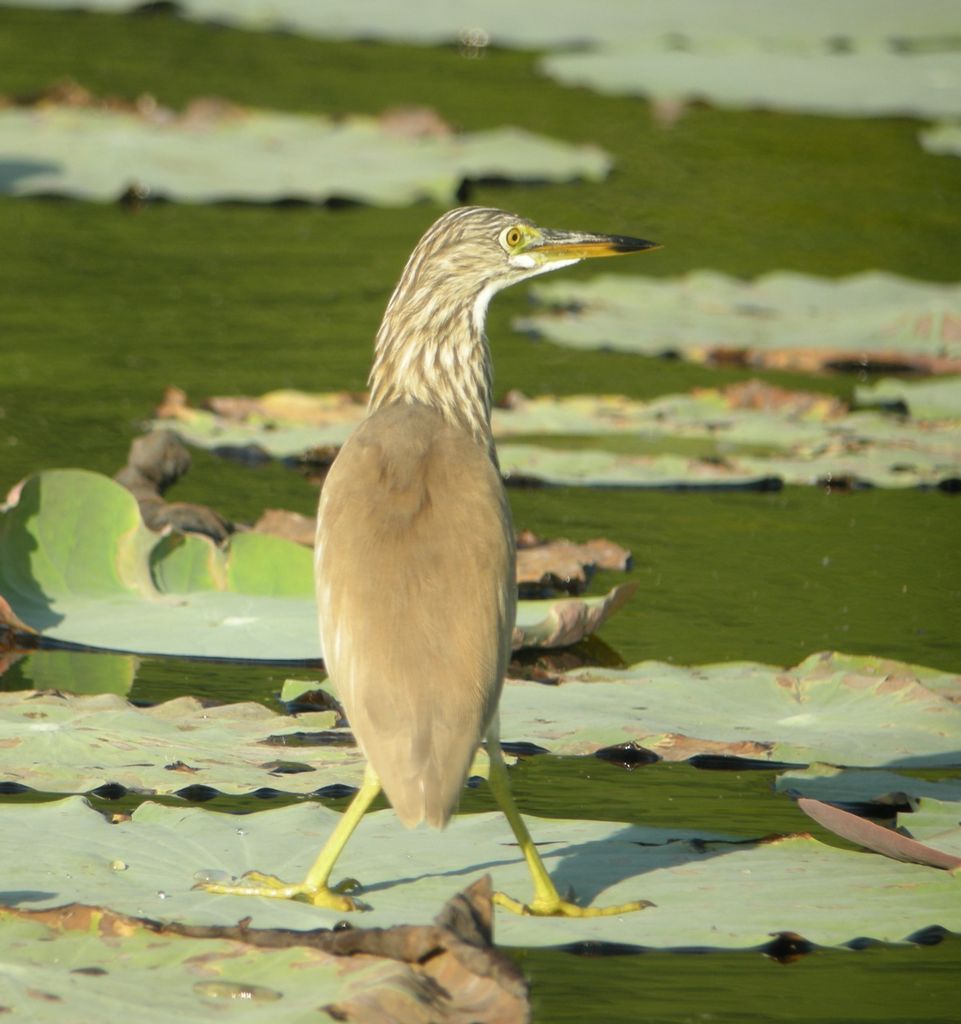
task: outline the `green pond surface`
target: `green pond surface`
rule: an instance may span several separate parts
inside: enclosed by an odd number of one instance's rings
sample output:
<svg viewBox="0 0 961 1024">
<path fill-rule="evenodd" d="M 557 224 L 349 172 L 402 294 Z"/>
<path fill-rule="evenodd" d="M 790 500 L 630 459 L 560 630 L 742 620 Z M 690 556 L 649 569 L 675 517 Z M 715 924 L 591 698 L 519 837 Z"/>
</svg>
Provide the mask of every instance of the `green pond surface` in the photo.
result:
<svg viewBox="0 0 961 1024">
<path fill-rule="evenodd" d="M 692 108 L 670 130 L 657 126 L 644 103 L 561 88 L 536 75 L 534 54 L 495 51 L 468 61 L 454 49 L 323 42 L 186 24 L 166 16 L 130 18 L 0 9 L 0 94 L 29 94 L 69 75 L 96 91 L 130 97 L 146 91 L 174 107 L 203 94 L 276 109 L 333 113 L 375 112 L 397 104 L 430 104 L 455 126 L 474 130 L 508 123 L 576 142 L 596 142 L 615 156 L 617 168 L 607 182 L 543 187 L 474 183 L 468 201 L 512 209 L 547 225 L 635 234 L 660 241 L 664 250 L 603 265 L 606 272 L 671 275 L 702 267 L 748 276 L 779 268 L 837 275 L 875 267 L 941 282 L 957 276 L 961 189 L 958 160 L 924 154 L 913 121 L 837 120 Z M 409 250 L 442 208 L 425 204 L 406 209 L 149 205 L 139 211 L 67 201 L 0 199 L 0 492 L 39 468 L 77 466 L 113 474 L 168 384 L 183 387 L 193 400 L 291 387 L 313 390 L 363 390 L 378 320 Z M 823 648 L 878 655 L 961 673 L 961 516 L 957 497 L 936 491 L 602 492 L 560 488 L 511 491 L 516 524 L 547 536 L 609 537 L 633 550 L 637 596 L 602 630 L 606 658 L 631 663 L 648 657 L 689 664 L 736 659 L 792 665 Z M 761 953 L 576 955 L 568 951 L 515 951 L 533 982 L 536 1021 L 958 1022 L 961 941 L 931 933 L 927 945 L 810 953 L 785 964 Z M 513 773 L 522 811 L 557 817 L 581 816 L 759 834 L 807 830 L 827 838 L 772 786 L 774 771 L 706 771 L 682 764 L 627 768 L 598 761 L 539 757 L 524 759 Z M 488 322 L 499 394 L 516 387 L 530 394 L 612 392 L 647 397 L 746 379 L 748 371 L 563 349 L 519 337 L 509 324 L 527 305 L 523 286 L 496 299 Z M 251 521 L 267 506 L 313 513 L 317 491 L 297 473 L 276 464 L 251 469 L 195 452 L 193 470 L 169 497 L 211 504 L 233 520 Z M 219 701 L 255 700 L 274 705 L 288 669 L 146 658 L 137 664 L 130 697 L 148 703 L 187 693 Z M 765 381 L 851 397 L 857 378 L 764 373 Z M 126 669 L 106 655 L 90 655 L 84 678 L 109 690 Z M 31 686 L 22 662 L 0 677 L 0 688 Z M 465 812 L 490 809 L 483 786 L 465 796 Z M 624 578 L 600 573 L 593 593 Z M 250 810 L 248 803 L 214 803 L 216 810 Z M 596 269 L 578 266 L 563 273 L 590 276 Z"/>
</svg>

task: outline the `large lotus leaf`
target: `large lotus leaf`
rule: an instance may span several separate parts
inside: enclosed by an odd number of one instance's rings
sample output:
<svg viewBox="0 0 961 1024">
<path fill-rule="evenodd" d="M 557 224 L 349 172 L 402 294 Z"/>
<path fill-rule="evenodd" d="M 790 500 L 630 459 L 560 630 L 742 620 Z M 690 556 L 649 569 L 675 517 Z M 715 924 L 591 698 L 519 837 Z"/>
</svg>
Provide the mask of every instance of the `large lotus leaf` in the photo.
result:
<svg viewBox="0 0 961 1024">
<path fill-rule="evenodd" d="M 0 620 L 33 628 L 49 639 L 106 650 L 153 654 L 277 661 L 316 660 L 322 656 L 317 632 L 310 551 L 288 540 L 253 533 L 237 536 L 225 552 L 200 535 L 162 537 L 144 527 L 134 496 L 109 478 L 81 470 L 58 470 L 38 474 L 24 483 L 16 503 L 0 514 Z M 593 631 L 628 598 L 634 586 L 626 583 L 603 596 L 519 602 L 514 646 L 566 646 Z"/>
<path fill-rule="evenodd" d="M 459 43 L 468 48 L 482 48 L 489 41 L 497 45 L 536 49 L 656 38 L 664 46 L 674 46 L 678 37 L 728 49 L 732 39 L 754 39 L 772 48 L 794 51 L 842 38 L 860 47 L 888 39 L 902 46 L 916 39 L 928 45 L 934 40 L 953 41 L 957 36 L 957 19 L 950 5 L 934 0 L 919 0 L 908 8 L 898 4 L 877 5 L 876 0 L 847 0 L 844 4 L 813 0 L 801 6 L 785 0 L 769 0 L 761 5 L 749 0 L 727 0 L 722 6 L 709 0 L 676 0 L 670 4 L 624 4 L 622 0 L 597 0 L 588 7 L 576 0 L 528 0 L 520 6 L 513 0 L 461 0 L 456 4 L 421 4 L 414 8 L 387 0 L 326 0 L 322 5 L 310 0 L 179 0 L 175 8 L 182 17 L 257 30 L 285 31 L 328 38 L 382 39 L 424 43 Z M 137 10 L 143 0 L 18 0 L 22 6 L 80 8 L 115 12 Z"/>
<path fill-rule="evenodd" d="M 890 487 L 931 485 L 961 476 L 961 433 L 954 422 L 918 423 L 870 412 L 847 413 L 841 403 L 826 397 L 771 388 L 753 382 L 745 387 L 700 390 L 643 402 L 616 395 L 524 398 L 514 397 L 510 408 L 494 410 L 493 429 L 498 438 L 529 434 L 564 436 L 631 436 L 640 444 L 657 446 L 656 453 L 617 453 L 595 450 L 566 450 L 500 442 L 498 448 L 504 475 L 567 485 L 685 487 L 762 486 L 774 478 L 790 484 L 814 484 L 835 478 Z M 212 399 L 217 411 L 198 410 L 183 404 L 166 406 L 169 414 L 154 425 L 175 430 L 188 442 L 207 448 L 253 445 L 277 458 L 302 454 L 315 446 L 340 444 L 363 415 L 363 402 L 343 395 L 277 391 L 258 398 Z M 231 409 L 244 409 L 242 416 L 229 413 Z M 702 450 L 690 451 L 694 441 Z"/>
<path fill-rule="evenodd" d="M 393 206 L 429 199 L 442 203 L 452 203 L 464 179 L 495 178 L 525 181 L 601 180 L 609 170 L 611 160 L 596 147 L 571 145 L 508 127 L 474 134 L 411 137 L 371 118 L 355 117 L 337 121 L 321 117 L 235 109 L 194 118 L 163 119 L 122 111 L 48 105 L 0 110 L 2 157 L 21 171 L 0 177 L 1 190 L 16 195 L 61 195 L 103 202 L 113 201 L 132 187 L 145 194 L 183 202 L 241 201 L 268 202 L 289 198 L 320 203 L 335 198 Z"/>
<path fill-rule="evenodd" d="M 664 396 L 648 402 L 617 395 L 527 396 L 512 394 L 509 407 L 492 410 L 492 430 L 497 439 L 527 435 L 590 436 L 631 434 L 647 437 L 722 437 L 726 442 L 777 447 L 816 442 L 824 437 L 823 423 L 841 418 L 845 409 L 835 399 L 804 393 L 764 389 L 754 381 L 749 391 L 770 400 L 760 408 L 734 390 L 700 389 L 691 393 Z M 256 398 L 211 398 L 212 410 L 195 408 L 181 402 L 164 404 L 162 415 L 153 421 L 153 428 L 174 430 L 190 443 L 203 448 L 255 446 L 278 459 L 298 456 L 316 447 L 340 446 L 367 412 L 365 397 L 344 393 L 311 393 L 286 390 L 271 392 Z"/>
<path fill-rule="evenodd" d="M 619 672 L 584 670 L 563 676 L 559 687 L 509 680 L 501 699 L 501 733 L 508 742 L 533 744 L 556 754 L 590 754 L 612 746 L 638 743 L 672 761 L 707 753 L 779 762 L 924 765 L 961 764 L 961 703 L 961 678 L 944 674 L 932 677 L 954 692 L 939 693 L 909 666 L 841 656 L 814 656 L 790 671 L 749 663 L 682 668 L 649 661 Z M 358 785 L 364 760 L 328 711 L 283 716 L 251 702 L 209 709 L 187 696 L 144 710 L 112 695 L 78 696 L 0 692 L 0 774 L 3 780 L 48 792 L 88 792 L 111 782 L 139 792 L 169 794 L 197 784 L 230 795 L 266 788 L 305 795 L 332 785 Z M 847 801 L 854 785 L 860 801 L 879 799 L 888 788 L 919 796 L 945 794 L 944 788 L 911 790 L 905 778 L 823 770 L 786 776 L 780 787 L 819 799 Z M 289 701 L 310 687 L 286 684 L 283 696 Z M 472 768 L 473 774 L 487 774 L 483 753 Z M 851 734 L 850 721 L 860 723 L 856 734 Z M 302 745 L 313 733 L 316 743 Z"/>
<path fill-rule="evenodd" d="M 304 713 L 295 717 L 279 715 L 256 703 L 244 703 L 208 708 L 192 697 L 183 697 L 149 708 L 138 708 L 113 695 L 77 696 L 15 692 L 0 693 L 0 773 L 4 782 L 25 785 L 44 792 L 87 792 L 111 782 L 142 793 L 170 794 L 197 784 L 229 794 L 246 793 L 265 787 L 297 793 L 309 793 L 333 784 L 358 785 L 363 771 L 363 758 L 356 746 L 339 744 L 312 747 L 309 751 L 283 745 L 285 739 L 301 733 L 332 731 L 337 717 L 333 711 Z"/>
<path fill-rule="evenodd" d="M 626 669 L 580 669 L 565 674 L 547 696 L 539 683 L 512 682 L 504 691 L 501 733 L 506 740 L 531 740 L 556 753 L 586 753 L 608 745 L 638 743 L 670 760 L 682 760 L 703 752 L 791 763 L 828 762 L 839 765 L 882 766 L 961 765 L 961 677 L 942 673 L 939 686 L 907 665 L 877 659 L 817 653 L 790 670 L 747 662 L 685 667 L 645 661 Z"/>
<path fill-rule="evenodd" d="M 561 892 L 572 886 L 582 901 L 606 905 L 645 897 L 657 906 L 625 916 L 572 919 L 522 917 L 499 911 L 495 934 L 502 945 L 530 947 L 598 941 L 649 947 L 742 948 L 766 945 L 773 934 L 788 931 L 823 946 L 841 945 L 863 937 L 898 943 L 933 925 L 961 932 L 960 880 L 943 871 L 831 847 L 804 835 L 749 843 L 706 834 L 691 842 L 683 832 L 614 823 L 528 819 L 530 829 Z M 40 909 L 74 901 L 155 919 L 197 924 L 233 924 L 249 915 L 255 927 L 311 928 L 335 923 L 342 915 L 295 902 L 212 895 L 191 888 L 195 880 L 257 868 L 300 879 L 339 816 L 321 807 L 300 804 L 238 818 L 194 808 L 175 809 L 146 803 L 127 821 L 111 825 L 78 797 L 52 803 L 0 808 L 0 858 L 6 867 L 0 902 Z M 501 814 L 456 816 L 442 836 L 424 828 L 406 832 L 390 810 L 366 815 L 339 866 L 363 882 L 362 897 L 374 907 L 356 923 L 375 927 L 427 921 L 438 905 L 473 878 L 490 871 L 497 888 L 526 899 L 531 881 L 511 831 Z M 22 856 L 22 835 L 31 835 L 30 857 Z M 951 832 L 941 842 L 955 843 Z"/>
<path fill-rule="evenodd" d="M 242 1003 L 244 1020 L 255 1022 L 301 1022 L 320 1007 L 341 1002 L 348 987 L 358 981 L 367 986 L 390 986 L 399 999 L 410 986 L 410 968 L 391 961 L 353 961 L 303 947 L 266 952 L 237 942 L 162 936 L 106 913 L 90 932 L 69 931 L 58 935 L 39 922 L 3 916 L 0 920 L 0 944 L 17 966 L 0 977 L 0 1001 L 6 1010 L 38 1024 L 45 1022 L 114 1020 L 119 1007 L 135 1007 L 138 1022 L 164 1024 L 172 1020 L 195 1022 L 213 1020 L 233 1004 Z M 118 963 L 118 940 L 122 937 L 122 963 Z M 103 931 L 117 923 L 117 931 Z"/>
<path fill-rule="evenodd" d="M 622 455 L 600 450 L 564 450 L 528 445 L 505 445 L 498 449 L 501 469 L 508 481 L 535 481 L 563 486 L 685 488 L 739 488 L 764 489 L 770 486 L 773 473 L 739 465 L 737 460 L 667 454 L 659 455 Z"/>
<path fill-rule="evenodd" d="M 766 456 L 730 455 L 625 455 L 599 450 L 569 450 L 523 445 L 506 445 L 498 449 L 501 467 L 507 479 L 534 480 L 564 486 L 685 488 L 734 488 L 767 489 L 779 482 L 798 485 L 819 485 L 836 481 L 846 486 L 860 484 L 891 488 L 931 486 L 961 478 L 961 432 L 950 432 L 951 444 L 947 454 L 925 444 L 881 445 L 846 450 L 839 444 L 825 450 Z M 925 442 L 923 433 L 915 436 Z"/>
<path fill-rule="evenodd" d="M 911 812 L 898 814 L 898 825 L 908 830 L 912 837 L 935 847 L 961 856 L 961 801 L 940 799 L 929 796 L 923 796 L 916 809 Z"/>
<path fill-rule="evenodd" d="M 583 282 L 570 280 L 539 284 L 533 290 L 536 299 L 553 308 L 515 322 L 517 326 L 569 347 L 614 349 L 649 355 L 675 354 L 698 362 L 737 355 L 752 365 L 810 371 L 837 365 L 892 364 L 943 374 L 961 370 L 961 286 L 915 281 L 887 273 L 869 272 L 835 280 L 797 273 L 773 272 L 748 282 L 714 272 L 698 271 L 672 280 L 605 275 Z"/>
<path fill-rule="evenodd" d="M 859 385 L 855 391 L 856 402 L 863 405 L 904 406 L 914 418 L 925 420 L 953 418 L 961 420 L 961 376 L 950 376 L 935 379 L 907 380 L 896 378 L 885 378 L 872 385 Z"/>
<path fill-rule="evenodd" d="M 899 805 L 916 802 L 920 797 L 931 797 L 947 801 L 961 801 L 961 779 L 954 778 L 933 780 L 916 778 L 909 775 L 881 770 L 840 768 L 825 764 L 813 764 L 804 769 L 792 769 L 778 776 L 775 785 L 777 791 L 830 803 Z"/>
<path fill-rule="evenodd" d="M 238 927 L 189 929 L 73 902 L 47 911 L 0 907 L 0 942 L 7 956 L 0 977 L 0 1003 L 6 1012 L 33 1022 L 118 1020 L 136 1006 L 136 1021 L 159 1024 L 174 1020 L 206 1022 L 232 1012 L 245 1020 L 267 1023 L 346 1019 L 363 1024 L 462 1024 L 467 1020 L 481 1024 L 521 1024 L 530 1019 L 525 986 L 499 953 L 488 948 L 455 914 L 466 907 L 485 915 L 490 910 L 482 884 L 456 896 L 442 909 L 436 924 L 380 931 L 352 930 L 348 938 L 321 929 L 308 934 Z"/>
<path fill-rule="evenodd" d="M 337 714 L 331 711 L 279 715 L 254 702 L 207 707 L 193 697 L 182 697 L 148 708 L 139 708 L 113 695 L 76 696 L 58 693 L 0 692 L 0 780 L 46 792 L 86 793 L 110 783 L 140 793 L 168 795 L 196 785 L 225 794 L 246 794 L 265 789 L 305 795 L 332 786 L 360 786 L 365 760 L 345 729 L 335 729 Z M 476 755 L 470 774 L 487 777 L 487 757 L 482 749 Z"/>
<path fill-rule="evenodd" d="M 604 94 L 634 94 L 657 100 L 707 102 L 722 108 L 758 108 L 847 117 L 898 116 L 949 118 L 961 113 L 961 54 L 953 52 L 907 55 L 894 52 L 815 53 L 797 54 L 767 52 L 750 47 L 724 52 L 708 48 L 678 52 L 653 52 L 649 45 L 628 42 L 593 52 L 550 55 L 541 61 L 541 70 L 562 84 L 590 88 Z"/>
</svg>

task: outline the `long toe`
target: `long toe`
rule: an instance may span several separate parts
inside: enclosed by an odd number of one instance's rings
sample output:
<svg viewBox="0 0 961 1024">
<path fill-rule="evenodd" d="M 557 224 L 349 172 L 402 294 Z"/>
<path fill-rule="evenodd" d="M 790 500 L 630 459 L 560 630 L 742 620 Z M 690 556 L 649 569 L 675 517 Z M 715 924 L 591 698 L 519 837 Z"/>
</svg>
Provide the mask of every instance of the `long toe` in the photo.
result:
<svg viewBox="0 0 961 1024">
<path fill-rule="evenodd" d="M 615 916 L 639 911 L 656 905 L 646 899 L 607 907 L 582 907 L 565 900 L 557 899 L 532 900 L 530 904 L 524 904 L 501 892 L 496 892 L 493 897 L 493 902 L 498 906 L 520 915 L 540 916 L 583 917 Z"/>
<path fill-rule="evenodd" d="M 221 895 L 253 896 L 267 898 L 296 900 L 309 903 L 317 907 L 342 912 L 362 911 L 370 908 L 361 901 L 326 886 L 309 886 L 304 883 L 287 883 L 274 876 L 254 871 L 246 874 L 240 878 L 229 883 L 213 882 L 199 882 L 194 888 Z"/>
</svg>

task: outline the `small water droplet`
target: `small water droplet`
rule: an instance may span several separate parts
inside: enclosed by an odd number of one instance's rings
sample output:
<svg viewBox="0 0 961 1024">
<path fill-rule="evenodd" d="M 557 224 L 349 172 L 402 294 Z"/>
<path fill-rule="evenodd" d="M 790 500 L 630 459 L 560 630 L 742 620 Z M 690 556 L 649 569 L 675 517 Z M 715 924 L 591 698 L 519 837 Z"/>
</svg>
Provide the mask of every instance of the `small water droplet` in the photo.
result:
<svg viewBox="0 0 961 1024">
<path fill-rule="evenodd" d="M 226 883 L 231 881 L 231 877 L 226 871 L 214 869 L 200 869 L 193 876 L 195 882 L 200 883 Z"/>
<path fill-rule="evenodd" d="M 282 993 L 265 986 L 227 981 L 205 981 L 195 983 L 193 989 L 196 994 L 204 998 L 221 1000 L 222 999 L 256 1002 L 270 1002 L 277 1001 L 282 997 Z"/>
</svg>

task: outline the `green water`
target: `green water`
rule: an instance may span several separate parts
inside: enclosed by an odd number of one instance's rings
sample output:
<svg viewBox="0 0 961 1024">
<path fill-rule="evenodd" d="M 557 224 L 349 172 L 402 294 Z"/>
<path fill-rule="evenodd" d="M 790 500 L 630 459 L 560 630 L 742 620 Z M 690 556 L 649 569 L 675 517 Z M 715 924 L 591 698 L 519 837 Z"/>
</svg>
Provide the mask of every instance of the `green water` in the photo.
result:
<svg viewBox="0 0 961 1024">
<path fill-rule="evenodd" d="M 670 275 L 705 266 L 745 276 L 783 268 L 834 275 L 875 267 L 940 281 L 957 276 L 961 186 L 957 161 L 921 152 L 915 122 L 838 120 L 692 109 L 672 130 L 656 127 L 643 103 L 559 88 L 535 74 L 535 55 L 492 51 L 481 60 L 464 60 L 455 50 L 330 43 L 188 25 L 167 17 L 119 18 L 0 9 L 0 93 L 31 93 L 68 74 L 99 92 L 131 96 L 147 90 L 173 106 L 201 94 L 289 110 L 376 112 L 397 103 L 428 103 L 459 128 L 477 129 L 509 123 L 575 141 L 595 141 L 615 155 L 618 167 L 606 183 L 543 187 L 475 185 L 469 201 L 510 208 L 550 225 L 636 234 L 664 242 L 663 251 L 605 266 L 604 271 Z M 379 315 L 411 246 L 441 209 L 427 204 L 405 210 L 150 206 L 134 214 L 118 206 L 0 199 L 0 491 L 37 468 L 74 465 L 113 473 L 166 385 L 179 384 L 194 398 L 288 387 L 362 390 Z M 676 493 L 543 489 L 511 492 L 516 523 L 546 535 L 607 536 L 633 549 L 638 595 L 601 633 L 624 663 L 654 657 L 685 664 L 742 658 L 791 665 L 821 648 L 876 654 L 961 672 L 961 535 L 957 498 L 937 492 Z M 585 957 L 554 951 L 517 953 L 533 980 L 537 1021 L 957 1021 L 959 943 L 951 937 L 940 945 L 818 953 L 781 965 L 759 953 Z M 719 773 L 666 764 L 631 771 L 592 760 L 535 758 L 514 771 L 521 808 L 531 813 L 692 825 L 754 834 L 810 827 L 790 801 L 771 792 L 771 772 Z M 515 387 L 532 394 L 613 391 L 644 397 L 744 379 L 747 372 L 533 344 L 508 328 L 527 301 L 522 287 L 496 299 L 489 324 L 499 392 Z M 171 497 L 212 504 L 232 518 L 250 521 L 268 504 L 311 513 L 317 493 L 302 477 L 276 464 L 249 470 L 197 453 L 192 472 Z M 137 667 L 132 698 L 151 702 L 186 693 L 217 700 L 255 699 L 272 705 L 287 672 L 272 667 L 145 659 Z M 766 381 L 851 396 L 854 378 L 767 374 Z M 26 686 L 21 664 L 0 678 L 3 688 Z M 486 791 L 471 790 L 464 810 L 488 809 Z M 596 590 L 622 578 L 601 575 Z"/>
</svg>

